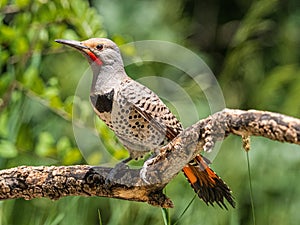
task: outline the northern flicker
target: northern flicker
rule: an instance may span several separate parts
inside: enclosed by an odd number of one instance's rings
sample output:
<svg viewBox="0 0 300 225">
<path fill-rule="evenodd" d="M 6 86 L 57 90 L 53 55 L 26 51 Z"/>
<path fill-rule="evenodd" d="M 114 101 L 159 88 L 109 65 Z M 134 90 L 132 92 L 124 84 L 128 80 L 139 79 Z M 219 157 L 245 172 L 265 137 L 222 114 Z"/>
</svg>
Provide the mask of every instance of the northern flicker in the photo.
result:
<svg viewBox="0 0 300 225">
<path fill-rule="evenodd" d="M 94 110 L 98 117 L 106 123 L 114 132 L 124 146 L 130 153 L 130 158 L 123 161 L 125 162 L 141 157 L 152 150 L 158 149 L 178 135 L 183 129 L 181 124 L 157 95 L 149 89 L 141 84 L 133 80 L 126 74 L 119 48 L 113 41 L 103 38 L 93 38 L 82 42 L 70 40 L 56 40 L 56 42 L 73 47 L 82 53 L 87 59 L 93 71 L 93 79 L 90 92 L 90 100 Z M 216 203 L 221 207 L 227 208 L 224 202 L 224 198 L 235 208 L 235 204 L 229 188 L 223 181 L 208 165 L 207 161 L 200 154 L 183 168 L 183 172 L 198 195 L 207 205 Z"/>
</svg>

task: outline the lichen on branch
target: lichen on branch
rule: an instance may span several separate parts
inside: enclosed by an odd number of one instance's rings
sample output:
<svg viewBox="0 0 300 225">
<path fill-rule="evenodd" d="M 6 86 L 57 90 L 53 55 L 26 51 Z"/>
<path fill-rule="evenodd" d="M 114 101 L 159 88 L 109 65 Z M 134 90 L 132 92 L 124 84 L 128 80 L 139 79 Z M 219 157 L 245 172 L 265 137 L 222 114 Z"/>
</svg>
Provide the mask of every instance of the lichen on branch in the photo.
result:
<svg viewBox="0 0 300 225">
<path fill-rule="evenodd" d="M 163 189 L 195 155 L 199 153 L 203 150 L 208 151 L 212 149 L 216 141 L 222 140 L 231 134 L 242 136 L 243 138 L 251 136 L 260 136 L 276 141 L 300 144 L 300 120 L 295 118 L 280 114 L 264 111 L 251 110 L 247 111 L 230 109 L 225 109 L 202 120 L 187 128 L 173 140 L 161 149 L 160 153 L 153 158 L 146 160 L 142 169 L 124 169 L 118 173 L 114 180 L 107 182 L 111 168 L 96 166 L 83 165 L 71 166 L 21 166 L 0 171 L 0 200 L 19 198 L 29 199 L 42 197 L 46 197 L 52 199 L 58 199 L 65 196 L 100 196 L 124 199 L 135 201 L 146 202 L 152 205 L 163 207 L 173 207 L 173 202 L 162 193 Z"/>
</svg>

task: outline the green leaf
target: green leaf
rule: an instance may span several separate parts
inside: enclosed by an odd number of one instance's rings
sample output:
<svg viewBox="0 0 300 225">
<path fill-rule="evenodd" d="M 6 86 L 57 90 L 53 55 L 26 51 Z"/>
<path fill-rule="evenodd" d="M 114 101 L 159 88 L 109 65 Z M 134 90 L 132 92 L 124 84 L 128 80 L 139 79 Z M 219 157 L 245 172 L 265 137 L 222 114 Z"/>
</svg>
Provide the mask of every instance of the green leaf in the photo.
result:
<svg viewBox="0 0 300 225">
<path fill-rule="evenodd" d="M 59 154 L 62 153 L 64 154 L 71 146 L 69 138 L 65 136 L 64 136 L 60 138 L 57 143 L 57 151 Z"/>
<path fill-rule="evenodd" d="M 23 8 L 29 5 L 30 1 L 31 0 L 17 0 L 15 1 L 16 5 L 20 8 Z"/>
<path fill-rule="evenodd" d="M 16 142 L 16 145 L 18 148 L 19 149 L 27 151 L 31 151 L 33 150 L 34 142 L 32 135 L 31 127 L 26 124 L 22 124 L 22 126 L 20 127 Z"/>
<path fill-rule="evenodd" d="M 23 79 L 22 82 L 25 86 L 38 94 L 40 94 L 42 93 L 44 89 L 44 85 L 43 82 L 38 75 L 39 73 L 38 68 L 35 66 L 29 66 L 25 71 L 23 75 Z"/>
<path fill-rule="evenodd" d="M 12 142 L 5 140 L 0 140 L 0 157 L 5 158 L 13 158 L 17 156 L 18 155 L 18 151 L 16 147 Z"/>
<path fill-rule="evenodd" d="M 10 40 L 15 39 L 15 38 L 17 35 L 17 31 L 13 28 L 8 26 L 2 25 L 0 27 L 0 34 L 1 40 L 5 41 L 9 41 Z"/>
<path fill-rule="evenodd" d="M 81 154 L 78 148 L 70 148 L 64 156 L 62 164 L 63 163 L 65 165 L 71 165 L 79 162 L 82 158 Z"/>
<path fill-rule="evenodd" d="M 54 146 L 55 141 L 54 140 L 53 136 L 48 132 L 43 132 L 41 133 L 40 133 L 37 145 L 36 146 L 35 151 L 37 155 L 45 157 L 52 156 L 56 151 L 55 147 Z"/>
<path fill-rule="evenodd" d="M 0 9 L 5 6 L 7 5 L 7 0 L 1 0 L 0 3 Z"/>
<path fill-rule="evenodd" d="M 24 37 L 21 36 L 17 37 L 15 41 L 14 41 L 12 45 L 13 53 L 16 55 L 22 55 L 28 52 L 29 50 L 29 45 L 28 40 Z"/>
</svg>

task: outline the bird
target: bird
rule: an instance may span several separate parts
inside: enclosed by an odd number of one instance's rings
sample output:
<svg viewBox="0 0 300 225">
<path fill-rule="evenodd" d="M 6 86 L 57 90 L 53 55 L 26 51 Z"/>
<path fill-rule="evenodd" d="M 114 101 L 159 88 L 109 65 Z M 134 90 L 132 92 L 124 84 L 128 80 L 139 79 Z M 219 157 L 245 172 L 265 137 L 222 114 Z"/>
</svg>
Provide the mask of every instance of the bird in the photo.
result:
<svg viewBox="0 0 300 225">
<path fill-rule="evenodd" d="M 128 76 L 125 70 L 121 53 L 118 46 L 112 40 L 105 38 L 91 38 L 84 41 L 80 41 L 60 39 L 54 40 L 58 43 L 74 48 L 83 54 L 88 61 L 93 73 L 93 77 L 90 92 L 90 101 L 94 111 L 101 120 L 105 122 L 108 127 L 113 130 L 120 141 L 128 151 L 130 156 L 121 162 L 125 164 L 133 159 L 138 159 L 144 156 L 150 152 L 156 151 L 169 142 L 182 132 L 183 126 L 164 103 L 152 90 L 132 79 Z M 199 153 L 195 158 L 188 163 L 182 170 L 190 184 L 199 197 L 208 205 L 214 205 L 214 202 L 221 207 L 227 209 L 224 199 L 234 208 L 235 202 L 230 189 L 227 185 L 209 166 L 208 160 Z"/>
</svg>

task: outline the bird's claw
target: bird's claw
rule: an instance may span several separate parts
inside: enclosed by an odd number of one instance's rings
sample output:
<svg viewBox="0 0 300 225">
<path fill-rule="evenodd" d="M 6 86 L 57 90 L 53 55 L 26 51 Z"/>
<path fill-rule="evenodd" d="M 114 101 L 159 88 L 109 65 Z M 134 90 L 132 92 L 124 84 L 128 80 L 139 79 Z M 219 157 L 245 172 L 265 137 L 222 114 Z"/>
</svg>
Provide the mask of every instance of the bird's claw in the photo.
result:
<svg viewBox="0 0 300 225">
<path fill-rule="evenodd" d="M 121 174 L 123 174 L 125 170 L 127 170 L 129 168 L 127 164 L 125 164 L 127 163 L 123 161 L 119 163 L 113 168 L 112 168 L 107 177 L 105 180 L 105 185 L 109 185 L 108 186 L 113 184 L 114 183 L 118 181 L 118 179 L 122 177 Z"/>
</svg>

